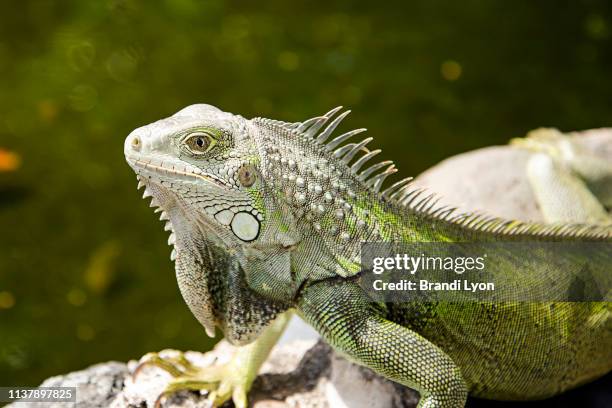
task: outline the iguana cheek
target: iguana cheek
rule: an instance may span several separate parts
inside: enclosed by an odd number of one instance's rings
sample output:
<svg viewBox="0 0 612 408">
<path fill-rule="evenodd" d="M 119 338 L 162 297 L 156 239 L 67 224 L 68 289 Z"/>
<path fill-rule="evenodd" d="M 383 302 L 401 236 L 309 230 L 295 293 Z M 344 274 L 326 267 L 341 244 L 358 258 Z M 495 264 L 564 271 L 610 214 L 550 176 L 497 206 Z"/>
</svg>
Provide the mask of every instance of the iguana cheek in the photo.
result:
<svg viewBox="0 0 612 408">
<path fill-rule="evenodd" d="M 251 214 L 247 212 L 238 212 L 233 218 L 230 225 L 233 233 L 240 239 L 244 241 L 250 241 L 254 240 L 257 236 L 260 228 L 260 224 L 256 217 Z"/>
</svg>

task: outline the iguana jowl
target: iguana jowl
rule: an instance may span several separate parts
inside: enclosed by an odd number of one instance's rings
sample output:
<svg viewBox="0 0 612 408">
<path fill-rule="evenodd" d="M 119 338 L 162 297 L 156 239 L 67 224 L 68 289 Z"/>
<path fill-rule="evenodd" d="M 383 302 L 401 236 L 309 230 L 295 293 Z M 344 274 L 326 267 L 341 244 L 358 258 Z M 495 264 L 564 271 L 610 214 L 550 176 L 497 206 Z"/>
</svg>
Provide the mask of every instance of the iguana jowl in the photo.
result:
<svg viewBox="0 0 612 408">
<path fill-rule="evenodd" d="M 432 197 L 412 189 L 407 178 L 381 191 L 382 183 L 397 170 L 391 162 L 365 164 L 381 151 L 365 149 L 371 138 L 354 143 L 352 137 L 365 130 L 360 128 L 333 138 L 332 133 L 349 111 L 339 114 L 339 108 L 297 124 L 259 118 L 248 120 L 207 105 L 192 105 L 167 118 L 136 130 L 127 137 L 124 148 L 127 161 L 137 174 L 140 184 L 168 224 L 179 286 L 186 303 L 210 336 L 218 325 L 230 342 L 244 346 L 227 366 L 200 369 L 182 361 L 151 361 L 171 369 L 175 377 L 167 392 L 185 388 L 213 390 L 210 397 L 218 404 L 231 396 L 240 407 L 246 405 L 246 394 L 257 371 L 284 326 L 288 311 L 294 310 L 308 322 L 340 353 L 392 380 L 420 391 L 420 407 L 462 407 L 468 394 L 494 399 L 531 399 L 548 397 L 603 375 L 612 369 L 612 302 L 588 303 L 555 303 L 455 304 L 451 303 L 396 305 L 373 303 L 358 284 L 360 244 L 366 241 L 466 241 L 471 242 L 548 240 L 612 242 L 610 227 L 571 225 L 542 226 L 456 213 L 450 208 L 434 208 Z M 547 265 L 541 264 L 537 272 L 546 278 Z M 595 265 L 602 270 L 612 269 L 612 265 Z"/>
</svg>

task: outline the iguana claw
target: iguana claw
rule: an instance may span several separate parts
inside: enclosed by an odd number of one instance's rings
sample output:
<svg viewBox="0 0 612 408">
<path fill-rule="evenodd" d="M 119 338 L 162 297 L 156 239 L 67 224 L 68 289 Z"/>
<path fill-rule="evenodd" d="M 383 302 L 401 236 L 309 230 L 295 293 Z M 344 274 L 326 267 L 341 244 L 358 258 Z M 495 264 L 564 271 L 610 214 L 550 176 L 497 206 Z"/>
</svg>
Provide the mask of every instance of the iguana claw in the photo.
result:
<svg viewBox="0 0 612 408">
<path fill-rule="evenodd" d="M 237 408 L 247 408 L 247 392 L 252 382 L 252 376 L 248 373 L 233 359 L 226 364 L 207 366 L 198 366 L 188 359 L 183 352 L 172 350 L 166 350 L 159 353 L 149 353 L 142 358 L 140 363 L 133 372 L 132 376 L 134 380 L 145 366 L 155 366 L 167 372 L 173 377 L 156 400 L 155 407 L 160 408 L 164 399 L 173 393 L 184 390 L 195 391 L 208 391 L 207 399 L 213 407 L 218 407 L 231 398 Z"/>
<path fill-rule="evenodd" d="M 135 379 L 144 367 L 151 365 L 159 367 L 170 374 L 174 377 L 177 377 L 186 373 L 194 369 L 194 365 L 188 360 L 182 352 L 173 350 L 165 350 L 159 353 L 151 352 L 142 357 L 140 362 L 137 366 L 132 374 L 132 378 Z M 171 352 L 176 355 L 162 357 L 161 354 L 167 353 Z"/>
</svg>

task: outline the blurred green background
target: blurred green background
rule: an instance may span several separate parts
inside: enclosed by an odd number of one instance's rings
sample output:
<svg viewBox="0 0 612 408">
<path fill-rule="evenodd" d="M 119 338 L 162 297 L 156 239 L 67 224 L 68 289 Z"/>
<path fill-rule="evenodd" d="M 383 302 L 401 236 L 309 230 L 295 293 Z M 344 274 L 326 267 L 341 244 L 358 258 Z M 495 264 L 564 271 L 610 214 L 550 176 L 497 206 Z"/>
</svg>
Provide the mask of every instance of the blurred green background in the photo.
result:
<svg viewBox="0 0 612 408">
<path fill-rule="evenodd" d="M 338 104 L 352 107 L 354 114 L 344 127 L 368 127 L 387 157 L 396 161 L 404 175 L 415 175 L 449 155 L 488 145 L 501 144 L 538 126 L 554 126 L 566 131 L 612 125 L 612 3 L 604 1 L 493 1 L 489 0 L 356 2 L 352 1 L 197 1 L 193 0 L 137 1 L 39 1 L 3 1 L 0 28 L 0 385 L 36 385 L 46 377 L 111 359 L 125 360 L 166 347 L 204 350 L 213 346 L 180 298 L 162 226 L 136 190 L 136 179 L 123 160 L 123 139 L 132 129 L 171 114 L 190 103 L 205 102 L 245 116 L 265 116 L 285 120 L 299 120 L 323 113 Z"/>
</svg>

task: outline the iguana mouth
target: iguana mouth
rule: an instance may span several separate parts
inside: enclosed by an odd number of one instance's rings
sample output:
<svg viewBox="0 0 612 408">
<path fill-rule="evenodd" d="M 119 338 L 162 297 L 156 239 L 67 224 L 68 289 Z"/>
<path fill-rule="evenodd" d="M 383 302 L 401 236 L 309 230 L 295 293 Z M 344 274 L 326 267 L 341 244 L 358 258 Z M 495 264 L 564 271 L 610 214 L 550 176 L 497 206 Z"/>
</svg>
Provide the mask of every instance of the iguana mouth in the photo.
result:
<svg viewBox="0 0 612 408">
<path fill-rule="evenodd" d="M 222 179 L 208 174 L 202 174 L 200 169 L 188 164 L 183 165 L 184 169 L 181 170 L 174 166 L 170 167 L 165 166 L 163 160 L 146 159 L 138 158 L 131 156 L 126 156 L 127 161 L 137 174 L 144 178 L 171 176 L 175 180 L 177 178 L 189 181 L 203 181 L 207 183 L 213 184 L 218 187 L 227 188 L 232 188 L 229 184 Z"/>
</svg>

